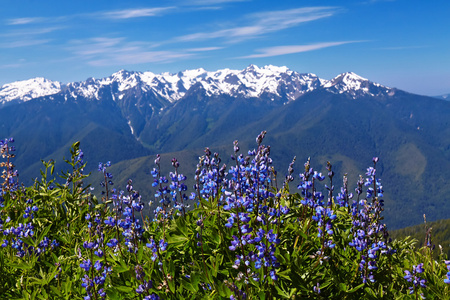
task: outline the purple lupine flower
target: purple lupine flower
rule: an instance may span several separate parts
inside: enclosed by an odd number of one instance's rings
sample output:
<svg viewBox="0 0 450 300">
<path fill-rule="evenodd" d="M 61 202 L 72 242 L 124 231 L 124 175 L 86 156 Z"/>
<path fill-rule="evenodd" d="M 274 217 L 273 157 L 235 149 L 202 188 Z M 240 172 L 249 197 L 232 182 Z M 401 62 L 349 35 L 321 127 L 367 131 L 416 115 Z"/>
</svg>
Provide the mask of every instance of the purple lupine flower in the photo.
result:
<svg viewBox="0 0 450 300">
<path fill-rule="evenodd" d="M 320 286 L 320 285 L 318 281 L 317 284 L 313 287 L 314 293 L 315 291 L 318 295 L 319 294 L 321 293 Z"/>
<path fill-rule="evenodd" d="M 410 295 L 411 294 L 415 292 L 420 288 L 426 288 L 426 280 L 422 278 L 418 275 L 424 272 L 423 265 L 423 263 L 417 265 L 413 265 L 412 271 L 406 270 L 404 271 L 406 275 L 404 277 L 407 281 L 413 284 L 412 286 L 408 287 L 410 291 Z M 423 297 L 423 293 L 419 294 Z"/>
<path fill-rule="evenodd" d="M 448 278 L 444 279 L 444 281 L 446 284 L 450 284 L 450 260 L 446 260 L 444 261 L 446 265 L 448 271 L 446 275 L 446 276 Z"/>
<path fill-rule="evenodd" d="M 92 266 L 92 264 L 90 260 L 89 259 L 84 261 L 80 264 L 80 267 L 86 271 L 87 272 L 89 271 Z"/>
</svg>

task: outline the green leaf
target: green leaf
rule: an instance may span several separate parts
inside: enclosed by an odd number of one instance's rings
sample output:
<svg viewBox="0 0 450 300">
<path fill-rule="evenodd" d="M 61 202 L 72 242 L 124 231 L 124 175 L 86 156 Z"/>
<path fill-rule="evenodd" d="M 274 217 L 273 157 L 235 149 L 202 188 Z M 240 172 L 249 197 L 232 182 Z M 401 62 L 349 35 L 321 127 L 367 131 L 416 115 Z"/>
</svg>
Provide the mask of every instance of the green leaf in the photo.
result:
<svg viewBox="0 0 450 300">
<path fill-rule="evenodd" d="M 215 266 L 214 270 L 215 274 L 214 276 L 217 276 L 217 274 L 219 271 L 219 267 L 221 266 L 224 256 L 222 254 L 218 253 L 217 252 L 215 259 L 214 266 Z"/>
<path fill-rule="evenodd" d="M 38 239 L 36 241 L 37 244 L 41 242 L 50 230 L 52 226 L 51 224 L 45 228 L 43 232 L 40 233 L 42 234 L 40 234 Z"/>
<path fill-rule="evenodd" d="M 44 285 L 45 283 L 43 279 L 41 279 L 34 277 L 28 277 L 29 282 L 30 280 L 30 285 L 34 285 L 38 284 L 39 285 Z"/>
<path fill-rule="evenodd" d="M 290 274 L 291 274 L 291 270 L 289 269 L 279 272 L 277 272 L 277 275 L 280 277 L 289 281 L 291 281 Z"/>
<path fill-rule="evenodd" d="M 118 300 L 122 299 L 119 294 L 118 291 L 112 288 L 108 288 L 107 290 L 106 288 L 106 293 L 108 297 L 108 299 L 114 300 Z"/>
<path fill-rule="evenodd" d="M 218 281 L 217 284 L 217 288 L 220 296 L 223 297 L 229 298 L 231 295 L 231 291 L 226 284 L 222 281 Z"/>
<path fill-rule="evenodd" d="M 191 284 L 195 287 L 197 287 L 200 281 L 200 275 L 198 273 L 194 272 L 192 272 L 190 276 L 191 276 Z"/>
<path fill-rule="evenodd" d="M 121 264 L 114 267 L 114 272 L 118 273 L 118 274 L 126 272 L 130 270 L 130 267 L 127 266 L 124 261 L 121 260 L 120 263 Z"/>
<path fill-rule="evenodd" d="M 175 220 L 176 228 L 183 236 L 188 236 L 188 230 L 187 230 L 185 218 L 180 217 Z"/>
<path fill-rule="evenodd" d="M 66 279 L 65 282 L 63 282 L 64 291 L 66 295 L 70 295 L 71 294 L 72 282 L 70 279 Z"/>
<path fill-rule="evenodd" d="M 285 299 L 289 299 L 290 297 L 289 293 L 288 293 L 283 289 L 277 285 L 275 287 L 278 293 L 277 294 L 278 297 L 276 297 L 277 299 L 281 298 Z"/>
<path fill-rule="evenodd" d="M 200 203 L 206 208 L 210 210 L 212 209 L 212 207 L 211 202 L 210 202 L 206 200 L 202 197 L 200 199 Z"/>
<path fill-rule="evenodd" d="M 347 291 L 347 293 L 353 293 L 360 289 L 361 288 L 366 284 L 363 283 L 359 285 L 350 290 Z"/>
<path fill-rule="evenodd" d="M 365 290 L 368 295 L 368 296 L 372 297 L 369 299 L 378 299 L 377 295 L 376 294 L 370 287 L 366 287 Z"/>
<path fill-rule="evenodd" d="M 41 297 L 42 295 L 44 299 L 49 299 L 48 295 L 45 289 L 40 289 L 40 292 L 42 293 Z"/>
<path fill-rule="evenodd" d="M 128 293 L 134 290 L 133 289 L 132 287 L 124 286 L 116 286 L 115 289 L 121 292 Z"/>
<path fill-rule="evenodd" d="M 183 277 L 181 280 L 181 284 L 183 288 L 193 293 L 197 293 L 198 287 L 195 288 L 187 279 L 188 278 Z"/>
<path fill-rule="evenodd" d="M 137 255 L 139 263 L 141 261 L 142 261 L 144 247 L 142 246 L 140 247 L 139 247 Z"/>
<path fill-rule="evenodd" d="M 33 264 L 26 262 L 16 263 L 6 262 L 9 267 L 25 270 L 29 270 L 33 268 L 34 266 L 34 262 Z"/>
<path fill-rule="evenodd" d="M 167 239 L 168 244 L 173 244 L 178 245 L 183 244 L 189 241 L 189 238 L 185 236 L 177 235 L 173 236 L 169 236 Z"/>
<path fill-rule="evenodd" d="M 168 265 L 168 272 L 173 278 L 175 275 L 175 268 L 174 263 L 172 259 L 170 259 Z"/>
<path fill-rule="evenodd" d="M 62 294 L 59 288 L 56 287 L 51 285 L 50 288 L 54 294 L 55 294 L 60 297 L 62 297 Z"/>
<path fill-rule="evenodd" d="M 258 297 L 258 298 L 262 300 L 265 299 L 266 293 L 265 295 L 265 291 L 261 290 L 260 292 L 259 290 Z"/>
</svg>

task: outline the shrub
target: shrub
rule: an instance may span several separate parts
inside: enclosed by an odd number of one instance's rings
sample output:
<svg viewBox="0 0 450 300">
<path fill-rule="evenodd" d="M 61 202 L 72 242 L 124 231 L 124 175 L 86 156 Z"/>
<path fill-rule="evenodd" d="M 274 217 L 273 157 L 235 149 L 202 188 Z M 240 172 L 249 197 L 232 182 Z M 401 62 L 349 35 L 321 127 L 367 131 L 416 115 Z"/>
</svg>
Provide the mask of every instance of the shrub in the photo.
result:
<svg viewBox="0 0 450 300">
<path fill-rule="evenodd" d="M 376 176 L 377 157 L 364 177 L 360 176 L 354 194 L 349 191 L 347 177 L 343 178 L 341 190 L 336 189 L 332 165 L 328 162 L 325 176 L 314 170 L 308 159 L 297 180 L 294 174 L 295 157 L 282 184 L 271 164 L 270 147 L 263 144 L 264 131 L 256 139 L 257 147 L 243 155 L 236 140 L 233 145 L 232 166 L 222 165 L 220 156 L 206 148 L 195 170 L 195 185 L 191 194 L 185 184 L 186 176 L 178 172 L 179 161 L 172 159 L 173 172 L 167 177 L 162 174 L 159 154 L 155 160 L 155 167 L 152 172 L 155 199 L 159 204 L 151 216 L 143 216 L 144 202 L 130 179 L 124 191 L 113 189 L 113 175 L 108 172 L 110 162 L 98 166 L 104 177 L 102 197 L 98 198 L 92 195 L 90 186 L 85 186 L 83 153 L 78 142 L 72 145 L 67 171 L 62 172 L 63 184 L 54 180 L 54 161 L 44 162 L 40 179 L 28 187 L 19 184 L 18 174 L 13 165 L 14 152 L 13 139 L 1 140 L 3 179 L 0 206 L 0 296 L 6 299 L 298 299 L 306 298 L 327 299 L 346 299 L 449 298 L 447 267 L 450 263 L 441 255 L 437 261 L 429 253 L 414 251 L 412 239 L 390 241 L 386 226 L 382 223 L 383 193 L 381 182 Z M 291 192 L 292 185 L 298 188 Z"/>
</svg>

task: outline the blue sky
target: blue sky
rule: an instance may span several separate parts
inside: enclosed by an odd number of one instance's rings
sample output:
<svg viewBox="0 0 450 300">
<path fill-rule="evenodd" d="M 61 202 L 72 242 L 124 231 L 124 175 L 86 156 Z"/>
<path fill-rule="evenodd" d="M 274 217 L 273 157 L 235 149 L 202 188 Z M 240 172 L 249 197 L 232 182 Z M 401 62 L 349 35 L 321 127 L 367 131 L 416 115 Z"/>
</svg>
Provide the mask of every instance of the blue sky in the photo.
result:
<svg viewBox="0 0 450 300">
<path fill-rule="evenodd" d="M 39 76 L 64 83 L 108 76 L 121 69 L 133 71 L 174 72 L 201 67 L 210 71 L 224 68 L 243 69 L 250 64 L 286 66 L 299 73 L 314 73 L 325 79 L 330 79 L 343 72 L 352 71 L 375 82 L 424 95 L 438 95 L 450 92 L 450 0 L 359 0 L 337 1 L 305 0 L 176 0 L 154 1 L 80 0 L 74 1 L 0 0 L 0 85 L 10 82 Z"/>
</svg>

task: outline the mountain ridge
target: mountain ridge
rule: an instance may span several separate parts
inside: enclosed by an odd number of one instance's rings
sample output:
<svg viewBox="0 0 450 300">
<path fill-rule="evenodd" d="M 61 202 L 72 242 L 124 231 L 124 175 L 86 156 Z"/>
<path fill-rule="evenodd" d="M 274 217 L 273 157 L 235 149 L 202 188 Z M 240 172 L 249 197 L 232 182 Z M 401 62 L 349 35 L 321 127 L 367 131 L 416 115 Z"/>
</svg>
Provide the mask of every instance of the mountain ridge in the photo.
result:
<svg viewBox="0 0 450 300">
<path fill-rule="evenodd" d="M 181 71 L 177 73 L 167 73 L 155 74 L 151 72 L 140 72 L 121 70 L 107 77 L 99 79 L 92 78 L 82 81 L 64 84 L 39 77 L 3 85 L 0 89 L 0 104 L 11 102 L 23 102 L 42 97 L 63 94 L 66 100 L 70 98 L 76 99 L 80 97 L 99 100 L 106 93 L 111 93 L 112 99 L 116 101 L 123 99 L 125 91 L 138 88 L 145 92 L 151 92 L 157 97 L 172 103 L 181 99 L 189 89 L 199 83 L 209 96 L 225 94 L 235 97 L 254 98 L 265 96 L 272 100 L 281 99 L 286 102 L 293 101 L 300 96 L 317 89 L 324 88 L 336 93 L 349 93 L 355 98 L 364 94 L 387 94 L 396 90 L 370 81 L 352 72 L 343 73 L 330 80 L 321 79 L 317 75 L 310 73 L 298 73 L 287 68 L 268 65 L 261 68 L 255 65 L 251 65 L 242 70 L 223 69 L 215 71 L 207 71 L 201 68 Z"/>
</svg>

